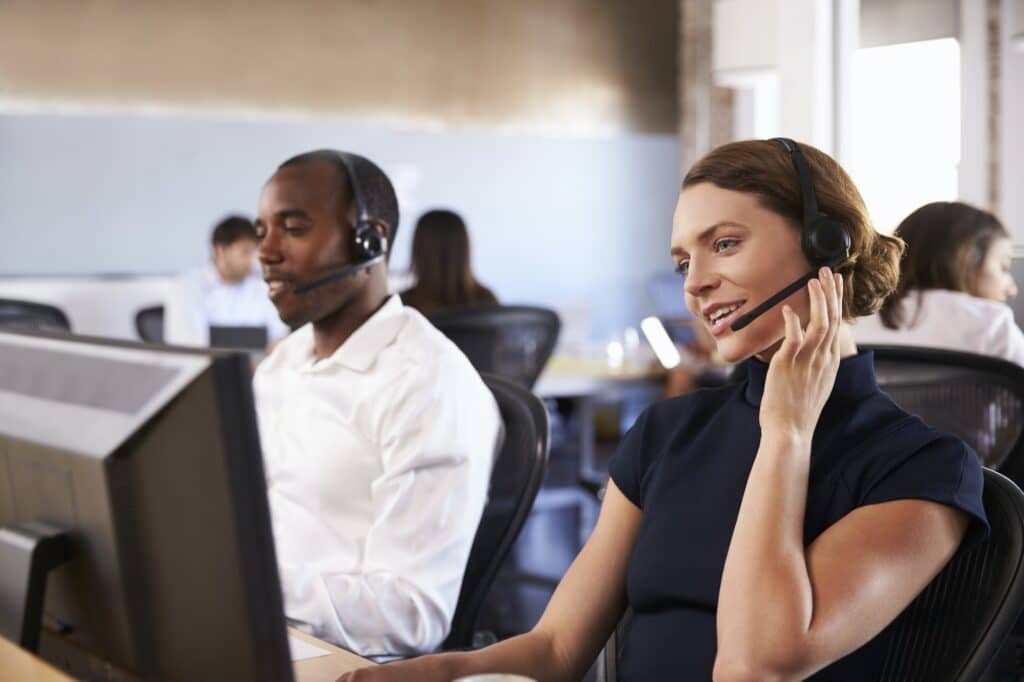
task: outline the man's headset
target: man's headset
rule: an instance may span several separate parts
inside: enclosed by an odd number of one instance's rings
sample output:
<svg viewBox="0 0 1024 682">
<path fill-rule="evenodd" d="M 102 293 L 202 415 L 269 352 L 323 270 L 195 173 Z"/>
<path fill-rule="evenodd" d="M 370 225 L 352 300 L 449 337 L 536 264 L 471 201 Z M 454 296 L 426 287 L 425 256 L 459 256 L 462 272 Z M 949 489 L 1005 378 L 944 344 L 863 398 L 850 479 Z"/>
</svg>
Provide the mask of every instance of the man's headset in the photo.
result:
<svg viewBox="0 0 1024 682">
<path fill-rule="evenodd" d="M 342 152 L 337 152 L 331 155 L 337 163 L 343 168 L 347 176 L 357 211 L 356 223 L 351 246 L 351 262 L 339 269 L 321 278 L 294 288 L 294 293 L 303 294 L 332 282 L 355 275 L 385 260 L 388 252 L 388 241 L 372 223 L 357 175 L 354 168 L 352 155 Z"/>
<path fill-rule="evenodd" d="M 800 185 L 803 207 L 801 245 L 804 254 L 814 268 L 809 272 L 750 311 L 739 317 L 730 325 L 731 331 L 739 331 L 761 315 L 806 285 L 812 278 L 817 277 L 817 270 L 823 267 L 833 268 L 849 258 L 851 243 L 849 232 L 845 225 L 819 211 L 810 168 L 803 156 L 797 143 L 789 138 L 773 138 L 784 146 L 791 155 Z"/>
</svg>

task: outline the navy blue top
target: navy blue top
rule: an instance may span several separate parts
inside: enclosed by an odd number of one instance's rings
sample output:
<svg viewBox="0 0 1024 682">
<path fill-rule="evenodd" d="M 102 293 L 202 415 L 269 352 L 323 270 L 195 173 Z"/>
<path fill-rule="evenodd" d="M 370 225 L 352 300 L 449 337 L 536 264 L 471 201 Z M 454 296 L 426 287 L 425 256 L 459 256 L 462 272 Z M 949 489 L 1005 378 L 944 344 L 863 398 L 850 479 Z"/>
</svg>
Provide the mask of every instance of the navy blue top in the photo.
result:
<svg viewBox="0 0 1024 682">
<path fill-rule="evenodd" d="M 703 390 L 651 405 L 626 434 L 610 466 L 611 477 L 624 494 L 643 511 L 643 520 L 629 564 L 627 579 L 628 601 L 634 615 L 624 643 L 620 680 L 711 680 L 716 648 L 716 607 L 724 564 L 743 493 L 760 441 L 758 412 L 768 366 L 758 360 L 747 360 L 748 380 L 721 388 Z M 963 441 L 936 431 L 899 408 L 876 384 L 872 352 L 842 359 L 833 391 L 826 403 L 813 436 L 804 529 L 805 545 L 856 507 L 907 498 L 932 500 L 963 510 L 972 518 L 965 543 L 984 537 L 989 529 L 982 504 L 983 471 L 975 454 Z M 877 679 L 899 618 L 864 646 L 809 678 L 828 681 Z"/>
</svg>

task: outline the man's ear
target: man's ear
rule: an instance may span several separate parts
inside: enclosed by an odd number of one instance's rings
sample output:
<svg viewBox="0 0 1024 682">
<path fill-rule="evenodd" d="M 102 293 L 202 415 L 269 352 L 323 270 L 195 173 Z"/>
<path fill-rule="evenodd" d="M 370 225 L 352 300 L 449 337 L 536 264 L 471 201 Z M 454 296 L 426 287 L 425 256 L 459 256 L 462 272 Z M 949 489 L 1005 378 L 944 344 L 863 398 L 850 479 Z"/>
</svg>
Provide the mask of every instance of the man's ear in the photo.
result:
<svg viewBox="0 0 1024 682">
<path fill-rule="evenodd" d="M 387 241 L 390 248 L 391 240 L 391 228 L 385 221 L 375 218 L 371 218 L 368 223 L 375 228 Z"/>
</svg>

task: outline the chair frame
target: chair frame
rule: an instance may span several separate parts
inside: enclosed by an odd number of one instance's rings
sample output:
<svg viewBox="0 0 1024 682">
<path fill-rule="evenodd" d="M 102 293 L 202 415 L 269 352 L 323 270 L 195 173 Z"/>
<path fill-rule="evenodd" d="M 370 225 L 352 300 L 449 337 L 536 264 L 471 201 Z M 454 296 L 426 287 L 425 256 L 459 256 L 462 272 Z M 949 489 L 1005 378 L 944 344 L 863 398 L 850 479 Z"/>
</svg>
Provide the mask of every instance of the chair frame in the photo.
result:
<svg viewBox="0 0 1024 682">
<path fill-rule="evenodd" d="M 444 333 L 445 325 L 450 324 L 457 324 L 464 321 L 499 314 L 503 316 L 529 315 L 533 319 L 538 318 L 542 319 L 555 330 L 548 341 L 539 349 L 538 354 L 546 360 L 538 366 L 531 379 L 527 384 L 526 388 L 532 388 L 542 372 L 547 361 L 551 356 L 561 330 L 561 322 L 556 312 L 550 309 L 536 306 L 495 304 L 487 305 L 447 308 L 433 313 L 428 318 L 432 324 Z M 494 374 L 486 369 L 478 368 L 478 371 Z"/>
<path fill-rule="evenodd" d="M 952 350 L 892 345 L 860 345 L 859 349 L 874 352 L 875 362 L 897 362 L 907 364 L 929 364 L 960 368 L 972 371 L 983 372 L 991 378 L 993 382 L 1001 384 L 1013 390 L 1024 400 L 1024 368 L 1012 362 L 999 358 Z M 1021 434 L 996 470 L 1008 477 L 1020 487 L 1024 482 L 1024 429 Z M 880 387 L 885 391 L 885 385 L 880 382 Z"/>
<path fill-rule="evenodd" d="M 162 303 L 157 305 L 147 306 L 136 311 L 134 319 L 135 324 L 135 328 L 140 340 L 150 343 L 162 343 L 165 339 L 155 340 L 147 339 L 143 332 L 143 326 L 141 322 L 142 316 L 148 313 L 152 313 L 159 310 L 164 317 L 165 313 L 165 307 Z"/>
<path fill-rule="evenodd" d="M 6 305 L 10 305 L 20 307 L 24 309 L 26 313 L 25 317 L 32 317 L 32 312 L 37 312 L 44 313 L 47 317 L 51 317 L 57 320 L 58 324 L 62 326 L 64 332 L 71 332 L 72 328 L 69 319 L 64 311 L 55 305 L 18 299 L 0 298 L 0 308 Z M 56 330 L 50 327 L 46 329 L 51 332 Z M 3 318 L 0 318 L 0 325 L 2 325 Z"/>
<path fill-rule="evenodd" d="M 550 442 L 550 429 L 547 412 L 541 400 L 524 387 L 508 379 L 491 374 L 481 374 L 485 383 L 492 392 L 500 406 L 499 393 L 512 397 L 515 404 L 529 414 L 534 432 L 531 440 L 535 445 L 529 454 L 530 468 L 525 485 L 517 499 L 512 515 L 496 549 L 490 550 L 487 556 L 482 556 L 483 547 L 478 547 L 479 536 L 475 538 L 467 563 L 467 577 L 472 566 L 483 566 L 472 586 L 464 580 L 459 596 L 450 631 L 441 648 L 446 650 L 470 648 L 480 611 L 500 569 L 520 533 L 531 510 L 541 484 L 546 467 Z M 505 442 L 502 447 L 498 457 L 504 456 Z"/>
</svg>

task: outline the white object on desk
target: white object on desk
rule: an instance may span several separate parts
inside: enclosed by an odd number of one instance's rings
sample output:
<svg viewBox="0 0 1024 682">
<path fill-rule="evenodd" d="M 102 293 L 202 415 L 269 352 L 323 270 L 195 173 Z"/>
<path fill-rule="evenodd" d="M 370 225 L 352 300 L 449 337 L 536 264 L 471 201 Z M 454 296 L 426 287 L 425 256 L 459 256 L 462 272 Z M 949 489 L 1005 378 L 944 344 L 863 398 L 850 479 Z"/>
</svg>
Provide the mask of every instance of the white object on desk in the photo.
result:
<svg viewBox="0 0 1024 682">
<path fill-rule="evenodd" d="M 289 633 L 288 638 L 291 655 L 291 660 L 293 663 L 299 661 L 329 655 L 333 653 L 328 650 L 312 644 L 294 636 Z"/>
</svg>

